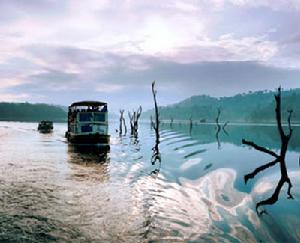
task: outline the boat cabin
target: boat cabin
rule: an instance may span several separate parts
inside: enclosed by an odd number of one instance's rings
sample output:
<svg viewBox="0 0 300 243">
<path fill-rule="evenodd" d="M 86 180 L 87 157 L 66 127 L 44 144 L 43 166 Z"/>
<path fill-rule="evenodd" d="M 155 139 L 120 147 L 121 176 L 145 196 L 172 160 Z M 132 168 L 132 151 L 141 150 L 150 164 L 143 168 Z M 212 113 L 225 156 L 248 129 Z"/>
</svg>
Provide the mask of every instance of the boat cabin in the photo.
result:
<svg viewBox="0 0 300 243">
<path fill-rule="evenodd" d="M 43 133 L 48 133 L 52 131 L 53 129 L 53 122 L 51 121 L 43 120 L 39 122 L 38 127 L 38 131 L 42 132 Z"/>
<path fill-rule="evenodd" d="M 68 111 L 68 130 L 66 136 L 70 142 L 74 143 L 91 144 L 109 144 L 108 125 L 108 116 L 107 103 L 103 102 L 95 101 L 82 101 L 80 102 L 76 102 L 70 105 Z"/>
</svg>

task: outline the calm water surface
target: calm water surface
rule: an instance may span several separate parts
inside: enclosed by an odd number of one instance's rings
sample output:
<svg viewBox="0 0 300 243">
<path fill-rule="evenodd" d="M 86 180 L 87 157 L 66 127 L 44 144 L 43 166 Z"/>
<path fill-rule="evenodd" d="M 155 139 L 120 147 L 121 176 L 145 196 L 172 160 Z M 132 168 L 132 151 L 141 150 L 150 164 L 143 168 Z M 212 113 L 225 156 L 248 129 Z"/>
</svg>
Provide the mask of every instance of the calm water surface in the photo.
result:
<svg viewBox="0 0 300 243">
<path fill-rule="evenodd" d="M 54 124 L 54 132 L 50 134 L 41 134 L 36 131 L 37 123 L 0 122 L 0 241 L 15 242 L 39 242 L 43 241 L 78 242 L 230 242 L 294 242 L 300 240 L 300 174 L 298 161 L 300 152 L 300 127 L 296 127 L 287 157 L 288 169 L 293 185 L 292 191 L 296 200 L 286 200 L 286 186 L 281 193 L 279 201 L 274 206 L 267 206 L 268 215 L 258 217 L 255 211 L 255 203 L 272 194 L 280 175 L 277 167 L 267 170 L 245 185 L 242 177 L 264 163 L 273 160 L 269 156 L 241 145 L 241 139 L 246 138 L 277 151 L 280 146 L 276 126 L 243 126 L 235 125 L 227 127 L 228 135 L 221 131 L 217 144 L 214 125 L 195 125 L 190 135 L 188 126 L 175 124 L 171 129 L 169 125 L 162 125 L 160 150 L 162 158 L 161 164 L 151 165 L 151 157 L 155 139 L 149 124 L 141 124 L 138 139 L 127 136 L 119 137 L 115 130 L 119 124 L 113 122 L 110 127 L 111 141 L 111 149 L 109 153 L 71 146 L 67 144 L 64 135 L 67 124 Z"/>
</svg>

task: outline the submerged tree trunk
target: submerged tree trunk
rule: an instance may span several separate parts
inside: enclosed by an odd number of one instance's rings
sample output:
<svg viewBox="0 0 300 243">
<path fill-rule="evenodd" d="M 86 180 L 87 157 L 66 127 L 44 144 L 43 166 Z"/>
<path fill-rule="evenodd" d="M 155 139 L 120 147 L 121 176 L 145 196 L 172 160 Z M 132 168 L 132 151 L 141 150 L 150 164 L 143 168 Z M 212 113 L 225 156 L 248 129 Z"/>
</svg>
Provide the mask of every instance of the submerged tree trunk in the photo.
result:
<svg viewBox="0 0 300 243">
<path fill-rule="evenodd" d="M 285 182 L 288 184 L 288 189 L 287 191 L 288 199 L 293 199 L 291 192 L 292 184 L 288 176 L 285 158 L 288 147 L 289 142 L 292 135 L 293 131 L 291 127 L 291 120 L 292 110 L 288 110 L 289 115 L 287 120 L 288 124 L 288 132 L 286 135 L 283 129 L 281 119 L 281 89 L 279 86 L 277 94 L 276 93 L 275 97 L 276 106 L 275 111 L 277 126 L 281 141 L 281 147 L 279 155 L 265 147 L 260 146 L 251 141 L 244 140 L 243 138 L 242 143 L 251 147 L 259 151 L 267 154 L 275 158 L 272 161 L 257 168 L 252 172 L 243 176 L 246 184 L 248 180 L 253 178 L 260 172 L 279 163 L 281 175 L 280 179 L 278 183 L 272 196 L 267 199 L 261 201 L 256 204 L 256 210 L 259 215 L 266 213 L 265 209 L 258 213 L 258 207 L 265 205 L 271 205 L 278 201 L 279 194 Z"/>
<path fill-rule="evenodd" d="M 189 120 L 189 133 L 191 136 L 193 126 L 192 115 Z"/>
<path fill-rule="evenodd" d="M 152 114 L 150 117 L 150 127 L 153 128 L 154 128 L 154 124 Z"/>
<path fill-rule="evenodd" d="M 228 135 L 227 131 L 225 130 L 227 129 L 225 129 L 229 122 L 230 121 L 227 121 L 223 124 L 222 129 L 226 135 Z"/>
<path fill-rule="evenodd" d="M 174 119 L 175 118 L 171 117 L 170 122 L 170 128 L 173 128 L 173 123 Z"/>
<path fill-rule="evenodd" d="M 219 138 L 219 134 L 221 130 L 221 127 L 219 123 L 219 118 L 221 113 L 221 109 L 219 107 L 217 111 L 217 116 L 215 120 L 216 122 L 216 138 L 218 145 L 218 149 L 222 148 L 221 147 L 221 144 Z"/>
<path fill-rule="evenodd" d="M 155 89 L 155 81 L 153 81 L 152 84 L 152 93 L 154 102 L 155 114 L 155 120 L 152 124 L 155 134 L 156 139 L 155 140 L 155 144 L 153 148 L 152 147 L 153 152 L 151 160 L 152 165 L 154 165 L 156 162 L 157 160 L 160 164 L 161 162 L 161 156 L 159 150 L 160 137 L 159 130 L 160 121 L 159 118 L 159 112 L 156 98 L 157 92 Z M 158 173 L 159 171 L 159 169 L 157 169 L 152 172 L 154 173 Z"/>
<path fill-rule="evenodd" d="M 137 136 L 138 132 L 138 122 L 142 112 L 142 107 L 140 106 L 137 111 L 133 111 L 133 113 L 132 115 L 129 111 L 128 114 L 130 120 L 131 134 L 131 135 L 136 136 Z"/>
<path fill-rule="evenodd" d="M 120 111 L 120 117 L 119 122 L 120 120 L 119 129 L 119 135 L 122 136 L 123 132 L 123 126 L 124 128 L 124 132 L 126 136 L 127 132 L 127 129 L 124 116 L 124 109 L 123 109 L 121 110 Z"/>
</svg>

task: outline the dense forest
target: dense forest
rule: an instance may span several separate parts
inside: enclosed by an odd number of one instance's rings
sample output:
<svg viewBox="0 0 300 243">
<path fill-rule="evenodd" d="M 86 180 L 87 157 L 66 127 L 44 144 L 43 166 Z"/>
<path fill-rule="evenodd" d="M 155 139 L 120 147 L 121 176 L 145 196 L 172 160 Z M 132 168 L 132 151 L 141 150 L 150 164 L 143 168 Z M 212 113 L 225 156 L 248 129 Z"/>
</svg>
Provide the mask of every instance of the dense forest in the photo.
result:
<svg viewBox="0 0 300 243">
<path fill-rule="evenodd" d="M 170 120 L 171 118 L 179 120 L 187 120 L 191 118 L 195 121 L 200 120 L 208 122 L 214 122 L 217 115 L 218 108 L 221 109 L 220 121 L 241 122 L 275 122 L 274 107 L 275 107 L 274 100 L 274 96 L 275 92 L 269 91 L 258 91 L 256 92 L 251 92 L 237 95 L 230 97 L 223 97 L 219 98 L 211 97 L 206 95 L 194 96 L 175 104 L 167 106 L 160 107 L 160 116 L 162 120 Z M 282 92 L 282 113 L 283 119 L 287 119 L 287 109 L 293 109 L 294 111 L 292 118 L 293 121 L 300 122 L 300 89 L 293 89 Z M 149 118 L 152 113 L 153 115 L 153 110 L 144 113 L 144 118 Z"/>
<path fill-rule="evenodd" d="M 0 121 L 31 121 L 50 120 L 58 122 L 65 121 L 67 120 L 67 114 L 63 107 L 56 106 L 52 105 L 42 104 L 18 103 L 10 103 L 2 102 L 0 105 Z"/>
<path fill-rule="evenodd" d="M 205 95 L 193 96 L 178 103 L 172 105 L 160 107 L 160 118 L 163 120 L 169 120 L 172 118 L 176 120 L 187 120 L 192 117 L 193 121 L 197 121 L 215 122 L 218 108 L 221 108 L 220 122 L 228 121 L 233 122 L 275 122 L 274 109 L 274 92 L 270 91 L 256 91 L 237 95 L 230 97 L 226 97 L 216 98 Z M 10 103 L 2 102 L 0 105 L 0 121 L 31 121 L 50 120 L 59 122 L 67 120 L 66 108 L 54 105 L 42 104 L 18 103 Z M 300 89 L 292 89 L 282 92 L 282 111 L 283 119 L 287 119 L 287 109 L 294 109 L 292 121 L 300 122 Z M 143 117 L 147 119 L 153 114 L 153 109 L 143 113 Z M 109 118 L 115 118 L 115 114 L 111 113 Z"/>
</svg>

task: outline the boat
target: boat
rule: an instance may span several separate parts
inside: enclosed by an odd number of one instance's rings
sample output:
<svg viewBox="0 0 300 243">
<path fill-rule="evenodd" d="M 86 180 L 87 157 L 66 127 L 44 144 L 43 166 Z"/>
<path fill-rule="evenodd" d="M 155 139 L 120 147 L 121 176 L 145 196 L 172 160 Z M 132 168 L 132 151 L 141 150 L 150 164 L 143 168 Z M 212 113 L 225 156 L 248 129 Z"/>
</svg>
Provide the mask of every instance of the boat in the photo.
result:
<svg viewBox="0 0 300 243">
<path fill-rule="evenodd" d="M 99 145 L 109 147 L 110 137 L 108 134 L 108 116 L 107 103 L 98 101 L 81 101 L 71 104 L 68 108 L 68 129 L 66 133 L 66 137 L 68 141 L 73 144 L 88 145 Z"/>
<path fill-rule="evenodd" d="M 53 122 L 51 121 L 43 120 L 39 122 L 38 127 L 38 131 L 39 131 L 43 133 L 48 133 L 52 132 L 53 128 Z"/>
</svg>

